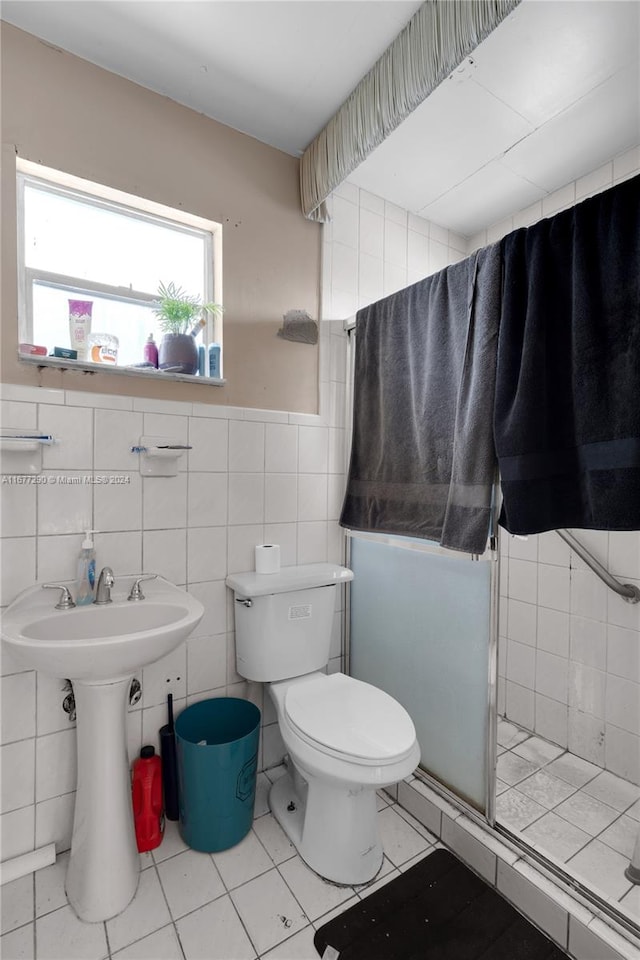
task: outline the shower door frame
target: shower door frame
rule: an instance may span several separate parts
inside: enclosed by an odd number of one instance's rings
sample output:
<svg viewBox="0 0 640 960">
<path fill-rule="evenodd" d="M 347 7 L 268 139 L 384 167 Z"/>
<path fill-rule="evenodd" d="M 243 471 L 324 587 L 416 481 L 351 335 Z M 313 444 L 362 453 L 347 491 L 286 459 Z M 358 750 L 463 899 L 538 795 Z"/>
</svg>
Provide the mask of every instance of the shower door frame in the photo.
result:
<svg viewBox="0 0 640 960">
<path fill-rule="evenodd" d="M 351 556 L 351 543 L 354 538 L 402 547 L 436 556 L 441 555 L 461 559 L 468 556 L 467 562 L 490 562 L 490 609 L 489 638 L 487 650 L 487 702 L 485 768 L 485 808 L 483 812 L 420 765 L 414 770 L 414 775 L 425 783 L 446 800 L 462 808 L 467 815 L 477 822 L 495 827 L 497 740 L 497 660 L 499 593 L 499 557 L 496 538 L 492 535 L 487 549 L 491 556 L 481 561 L 474 555 L 461 554 L 425 541 L 413 540 L 411 548 L 393 535 L 364 533 L 345 529 L 345 564 L 350 568 Z M 350 606 L 351 584 L 347 583 L 346 588 L 343 629 L 344 643 L 344 670 L 350 676 Z"/>
</svg>

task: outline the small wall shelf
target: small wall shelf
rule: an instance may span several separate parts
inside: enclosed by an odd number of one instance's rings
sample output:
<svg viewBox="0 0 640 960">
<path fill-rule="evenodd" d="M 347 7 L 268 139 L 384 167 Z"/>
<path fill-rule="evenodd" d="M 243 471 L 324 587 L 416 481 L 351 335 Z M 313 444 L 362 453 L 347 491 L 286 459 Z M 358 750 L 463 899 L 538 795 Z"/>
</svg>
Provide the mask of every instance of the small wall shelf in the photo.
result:
<svg viewBox="0 0 640 960">
<path fill-rule="evenodd" d="M 153 477 L 171 477 L 177 475 L 179 458 L 187 451 L 191 449 L 191 445 L 181 444 L 175 437 L 141 436 L 139 446 L 132 448 L 132 452 L 140 454 L 140 472 L 142 476 Z"/>
<path fill-rule="evenodd" d="M 52 445 L 55 441 L 53 437 L 33 429 L 3 427 L 0 436 L 1 472 L 6 475 L 38 475 L 42 469 L 42 450 L 44 445 Z"/>
</svg>

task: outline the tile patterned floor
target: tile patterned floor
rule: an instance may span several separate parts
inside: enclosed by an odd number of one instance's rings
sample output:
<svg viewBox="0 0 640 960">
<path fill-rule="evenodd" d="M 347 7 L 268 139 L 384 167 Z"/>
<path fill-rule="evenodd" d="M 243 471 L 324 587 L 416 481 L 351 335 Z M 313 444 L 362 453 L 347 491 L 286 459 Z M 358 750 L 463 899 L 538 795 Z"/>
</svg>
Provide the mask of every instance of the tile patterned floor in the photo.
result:
<svg viewBox="0 0 640 960">
<path fill-rule="evenodd" d="M 201 854 L 187 848 L 181 840 L 175 823 L 168 823 L 162 846 L 143 857 L 139 888 L 132 904 L 119 916 L 102 924 L 85 924 L 79 921 L 66 901 L 63 886 L 68 854 L 61 855 L 55 864 L 3 887 L 1 956 L 6 960 L 241 960 L 318 960 L 313 941 L 315 930 L 333 916 L 398 875 L 441 844 L 426 829 L 385 794 L 379 795 L 380 821 L 385 857 L 379 877 L 367 886 L 340 888 L 323 881 L 303 863 L 270 813 L 266 802 L 270 782 L 266 774 L 259 774 L 254 826 L 240 845 L 219 854 Z M 272 780 L 281 774 L 283 767 L 268 772 Z"/>
<path fill-rule="evenodd" d="M 624 876 L 640 826 L 640 788 L 499 717 L 498 724 L 498 742 L 496 819 L 511 830 L 521 833 L 527 842 L 557 861 L 575 878 L 586 884 L 627 914 L 636 923 L 640 923 L 640 886 L 631 884 Z"/>
</svg>

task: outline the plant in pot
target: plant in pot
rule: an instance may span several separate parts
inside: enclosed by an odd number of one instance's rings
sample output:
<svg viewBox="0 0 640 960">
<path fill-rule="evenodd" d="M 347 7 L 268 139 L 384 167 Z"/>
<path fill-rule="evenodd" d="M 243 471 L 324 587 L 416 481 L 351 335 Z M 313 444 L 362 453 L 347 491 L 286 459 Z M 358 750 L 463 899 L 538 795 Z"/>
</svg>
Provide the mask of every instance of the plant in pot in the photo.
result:
<svg viewBox="0 0 640 960">
<path fill-rule="evenodd" d="M 161 282 L 158 288 L 158 299 L 155 303 L 154 310 L 164 335 L 159 346 L 159 368 L 168 372 L 188 374 L 194 375 L 198 368 L 198 353 L 195 336 L 204 324 L 205 313 L 218 314 L 223 308 L 217 303 L 202 303 L 198 297 L 188 294 L 174 283 L 170 282 L 166 285 Z"/>
</svg>

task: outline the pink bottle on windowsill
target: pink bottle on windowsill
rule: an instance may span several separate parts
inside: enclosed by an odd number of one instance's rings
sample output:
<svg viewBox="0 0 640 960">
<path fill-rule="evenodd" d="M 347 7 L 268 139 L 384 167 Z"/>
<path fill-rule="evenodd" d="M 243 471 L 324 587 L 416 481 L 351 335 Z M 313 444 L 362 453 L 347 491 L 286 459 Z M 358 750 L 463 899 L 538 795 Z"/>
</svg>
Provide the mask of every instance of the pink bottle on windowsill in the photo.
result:
<svg viewBox="0 0 640 960">
<path fill-rule="evenodd" d="M 92 311 L 93 301 L 69 299 L 69 336 L 71 349 L 77 350 L 77 360 L 88 360 L 88 337 L 91 332 Z"/>
<path fill-rule="evenodd" d="M 143 357 L 145 362 L 149 363 L 156 368 L 158 367 L 158 349 L 154 339 L 153 334 L 150 334 L 144 346 Z"/>
</svg>

